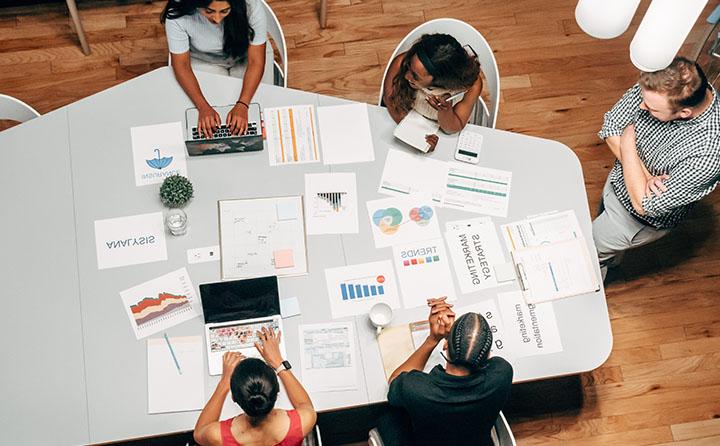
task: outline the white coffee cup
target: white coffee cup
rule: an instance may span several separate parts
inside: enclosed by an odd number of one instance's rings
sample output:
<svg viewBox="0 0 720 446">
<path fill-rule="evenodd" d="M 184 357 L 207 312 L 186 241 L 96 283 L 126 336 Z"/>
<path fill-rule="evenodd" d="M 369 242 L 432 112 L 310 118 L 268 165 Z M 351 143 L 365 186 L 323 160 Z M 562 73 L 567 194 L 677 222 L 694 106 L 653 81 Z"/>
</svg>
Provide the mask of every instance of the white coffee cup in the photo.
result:
<svg viewBox="0 0 720 446">
<path fill-rule="evenodd" d="M 384 327 L 388 326 L 392 320 L 393 314 L 392 309 L 387 303 L 380 302 L 372 306 L 369 313 L 369 318 L 371 322 L 376 328 L 376 335 L 379 335 Z"/>
</svg>

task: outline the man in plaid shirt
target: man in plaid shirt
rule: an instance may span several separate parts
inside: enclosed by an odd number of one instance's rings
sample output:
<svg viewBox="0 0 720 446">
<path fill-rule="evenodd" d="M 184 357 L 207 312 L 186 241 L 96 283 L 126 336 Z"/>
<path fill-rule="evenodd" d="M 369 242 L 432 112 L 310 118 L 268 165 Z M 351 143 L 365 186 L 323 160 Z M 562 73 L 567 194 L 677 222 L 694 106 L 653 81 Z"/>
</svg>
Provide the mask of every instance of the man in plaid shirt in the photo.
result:
<svg viewBox="0 0 720 446">
<path fill-rule="evenodd" d="M 715 188 L 720 178 L 720 100 L 715 90 L 707 81 L 700 67 L 685 58 L 677 57 L 666 69 L 650 73 L 642 73 L 638 83 L 629 89 L 605 116 L 602 128 L 598 134 L 604 140 L 617 159 L 603 190 L 602 212 L 593 222 L 593 235 L 604 277 L 608 266 L 616 265 L 625 250 L 647 244 L 665 235 L 685 217 L 695 202 L 707 195 Z"/>
</svg>

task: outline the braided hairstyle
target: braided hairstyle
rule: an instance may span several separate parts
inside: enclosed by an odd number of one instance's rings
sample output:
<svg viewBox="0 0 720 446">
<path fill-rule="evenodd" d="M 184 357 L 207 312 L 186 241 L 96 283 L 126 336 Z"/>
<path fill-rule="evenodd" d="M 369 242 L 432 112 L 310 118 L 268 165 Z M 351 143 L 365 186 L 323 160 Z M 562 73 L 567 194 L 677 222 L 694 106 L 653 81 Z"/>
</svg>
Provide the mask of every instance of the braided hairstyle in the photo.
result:
<svg viewBox="0 0 720 446">
<path fill-rule="evenodd" d="M 448 344 L 447 349 L 449 362 L 455 365 L 463 366 L 472 372 L 478 370 L 484 363 L 487 359 L 491 349 L 493 340 L 492 333 L 488 324 L 484 317 L 476 313 L 470 312 L 461 316 L 455 321 L 447 338 Z"/>
<path fill-rule="evenodd" d="M 274 370 L 263 361 L 256 358 L 248 358 L 241 361 L 236 367 L 231 377 L 230 386 L 233 399 L 243 410 L 249 418 L 251 426 L 255 427 L 263 421 L 273 408 L 279 391 L 279 383 Z"/>
</svg>

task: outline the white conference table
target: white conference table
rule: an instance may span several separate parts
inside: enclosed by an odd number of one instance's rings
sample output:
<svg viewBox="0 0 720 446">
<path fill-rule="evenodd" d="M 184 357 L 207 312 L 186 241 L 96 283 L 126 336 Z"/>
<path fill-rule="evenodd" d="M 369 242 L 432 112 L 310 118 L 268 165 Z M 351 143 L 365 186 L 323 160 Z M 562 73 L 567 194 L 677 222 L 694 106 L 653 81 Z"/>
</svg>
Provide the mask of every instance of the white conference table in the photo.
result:
<svg viewBox="0 0 720 446">
<path fill-rule="evenodd" d="M 324 274 L 325 268 L 392 258 L 391 248 L 374 249 L 364 201 L 383 197 L 376 191 L 389 147 L 404 149 L 392 136 L 393 123 L 383 108 L 368 106 L 375 150 L 375 162 L 330 166 L 319 163 L 291 166 L 269 167 L 267 152 L 188 158 L 188 170 L 196 195 L 188 205 L 189 233 L 180 237 L 167 236 L 168 261 L 98 270 L 95 251 L 94 220 L 162 211 L 157 186 L 135 187 L 130 138 L 130 127 L 183 120 L 190 103 L 167 68 L 162 68 L 0 133 L 3 217 L 0 221 L 0 238 L 5 254 L 0 261 L 5 308 L 0 317 L 0 344 L 6 360 L 0 375 L 3 402 L 0 409 L 0 427 L 6 439 L 30 444 L 50 441 L 61 444 L 95 443 L 192 429 L 199 412 L 147 415 L 146 342 L 135 340 L 118 292 L 186 265 L 194 285 L 221 280 L 219 262 L 187 265 L 186 250 L 218 244 L 217 199 L 303 195 L 305 172 L 357 172 L 360 228 L 359 234 L 307 236 L 309 275 L 280 279 L 280 297 L 298 296 L 302 315 L 284 320 L 288 358 L 299 369 L 298 325 L 331 321 Z M 512 197 L 508 218 L 492 218 L 497 225 L 551 210 L 574 209 L 593 255 L 589 212 L 580 163 L 571 150 L 557 142 L 479 127 L 484 136 L 480 165 L 513 171 Z M 553 303 L 563 344 L 563 352 L 514 360 L 515 383 L 590 371 L 603 363 L 611 352 L 612 338 L 603 289 L 597 292 Z M 363 315 L 354 320 L 359 354 L 358 390 L 312 394 L 313 401 L 320 411 L 384 401 L 387 388 L 374 330 Z M 290 89 L 261 85 L 255 99 L 264 107 L 298 104 L 333 105 L 349 101 Z M 228 104 L 238 95 L 242 81 L 199 72 L 198 79 L 210 103 Z M 456 306 L 497 297 L 497 293 L 518 288 L 513 285 L 459 296 Z M 444 135 L 431 157 L 446 160 L 453 158 L 456 137 Z M 169 329 L 170 336 L 203 334 L 202 317 Z M 396 321 L 420 320 L 428 316 L 425 308 L 396 311 Z M 440 223 L 477 215 L 439 209 Z M 205 375 L 206 398 L 211 394 L 218 378 Z"/>
</svg>

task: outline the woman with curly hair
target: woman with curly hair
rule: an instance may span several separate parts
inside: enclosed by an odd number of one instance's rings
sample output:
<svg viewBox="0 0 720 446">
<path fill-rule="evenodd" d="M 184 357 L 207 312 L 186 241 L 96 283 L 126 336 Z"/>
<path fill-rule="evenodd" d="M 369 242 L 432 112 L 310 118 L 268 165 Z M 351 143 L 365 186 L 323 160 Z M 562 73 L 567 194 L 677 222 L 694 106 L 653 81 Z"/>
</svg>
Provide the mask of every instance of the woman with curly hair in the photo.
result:
<svg viewBox="0 0 720 446">
<path fill-rule="evenodd" d="M 482 90 L 482 80 L 480 74 L 480 66 L 476 56 L 469 54 L 463 46 L 452 36 L 445 34 L 425 34 L 418 39 L 407 52 L 399 54 L 389 65 L 384 84 L 383 101 L 394 120 L 399 123 L 413 108 L 427 118 L 438 121 L 441 129 L 448 133 L 454 133 L 463 129 L 467 122 Z M 461 100 L 455 102 L 448 99 L 464 93 Z"/>
</svg>

